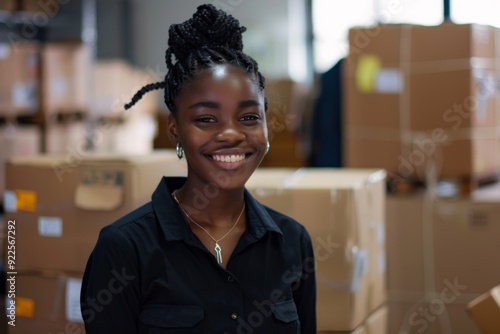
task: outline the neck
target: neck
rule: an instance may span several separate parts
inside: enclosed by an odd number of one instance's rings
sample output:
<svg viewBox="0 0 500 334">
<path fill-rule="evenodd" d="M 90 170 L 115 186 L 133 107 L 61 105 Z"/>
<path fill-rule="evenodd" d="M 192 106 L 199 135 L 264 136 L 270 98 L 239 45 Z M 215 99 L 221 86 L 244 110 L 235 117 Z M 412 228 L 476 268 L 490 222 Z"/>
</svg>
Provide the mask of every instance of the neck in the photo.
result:
<svg viewBox="0 0 500 334">
<path fill-rule="evenodd" d="M 244 204 L 244 193 L 243 189 L 232 190 L 210 189 L 206 187 L 201 188 L 195 187 L 190 187 L 186 184 L 174 192 L 176 197 L 188 215 L 198 223 L 224 227 L 233 224 L 240 214 Z"/>
</svg>

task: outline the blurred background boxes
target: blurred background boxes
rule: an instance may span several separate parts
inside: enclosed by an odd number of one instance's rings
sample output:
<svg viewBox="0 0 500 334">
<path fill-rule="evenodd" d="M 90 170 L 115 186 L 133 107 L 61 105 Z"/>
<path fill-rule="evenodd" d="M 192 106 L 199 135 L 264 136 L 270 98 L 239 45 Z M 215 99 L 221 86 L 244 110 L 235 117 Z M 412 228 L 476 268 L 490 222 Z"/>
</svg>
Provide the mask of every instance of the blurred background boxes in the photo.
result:
<svg viewBox="0 0 500 334">
<path fill-rule="evenodd" d="M 390 195 L 387 199 L 387 234 L 388 278 L 390 321 L 390 333 L 404 330 L 409 333 L 449 333 L 465 334 L 480 333 L 466 312 L 466 305 L 479 295 L 497 285 L 500 280 L 500 246 L 498 242 L 500 209 L 500 186 L 476 190 L 471 197 L 456 199 L 440 199 L 427 193 L 404 196 Z"/>
<path fill-rule="evenodd" d="M 5 198 L 6 219 L 18 220 L 23 223 L 17 225 L 16 267 L 17 271 L 41 271 L 45 270 L 69 272 L 82 272 L 101 228 L 137 207 L 147 202 L 163 175 L 186 175 L 185 164 L 177 158 L 174 152 L 164 151 L 148 155 L 79 155 L 76 150 L 72 155 L 43 156 L 11 159 L 7 165 L 7 180 Z"/>
<path fill-rule="evenodd" d="M 35 125 L 30 125 L 16 126 L 12 124 L 6 124 L 0 127 L 0 202 L 3 202 L 5 187 L 5 182 L 6 178 L 5 171 L 5 163 L 11 158 L 16 156 L 25 157 L 41 153 L 41 143 L 42 135 L 39 127 Z"/>
<path fill-rule="evenodd" d="M 44 274 L 33 274 L 27 273 L 17 275 L 16 280 L 17 291 L 16 292 L 16 326 L 9 326 L 9 334 L 42 333 L 85 333 L 82 316 L 80 310 L 80 295 L 81 279 L 78 275 L 46 273 Z"/>
<path fill-rule="evenodd" d="M 14 0 L 0 0 L 0 10 L 10 11 L 14 11 L 16 8 L 16 1 Z"/>
<path fill-rule="evenodd" d="M 67 42 L 61 43 L 51 42 L 53 43 L 45 43 L 42 48 L 42 83 L 43 109 L 47 117 L 57 114 L 78 113 L 87 114 L 89 107 L 89 102 L 91 98 L 91 83 L 89 74 L 92 69 L 92 59 L 89 47 L 82 43 L 71 43 Z"/>
<path fill-rule="evenodd" d="M 352 170 L 301 168 L 297 170 L 262 168 L 256 171 L 247 183 L 247 187 L 258 200 L 295 219 L 305 226 L 312 238 L 316 261 L 318 331 L 352 331 L 362 324 L 368 317 L 386 302 L 385 234 L 385 173 L 380 170 Z"/>
<path fill-rule="evenodd" d="M 3 73 L 0 77 L 0 116 L 11 117 L 22 114 L 28 114 L 32 115 L 36 113 L 38 109 L 39 95 L 39 84 L 38 80 L 39 74 L 39 58 L 40 46 L 35 42 L 29 42 L 16 44 L 6 43 L 0 43 L 0 73 Z"/>
<path fill-rule="evenodd" d="M 368 318 L 364 320 L 362 324 L 357 327 L 354 331 L 348 332 L 342 332 L 334 331 L 336 332 L 324 331 L 319 331 L 318 334 L 383 334 L 388 333 L 388 320 L 389 310 L 387 305 L 384 305 L 372 313 Z"/>
<path fill-rule="evenodd" d="M 370 28 L 352 28 L 349 34 L 350 52 L 346 62 L 344 81 L 345 95 L 346 167 L 376 168 L 387 168 L 390 177 L 395 178 L 425 180 L 428 167 L 433 164 L 438 178 L 479 180 L 497 175 L 500 169 L 500 156 L 491 152 L 500 152 L 500 87 L 500 66 L 498 62 L 498 44 L 499 29 L 475 24 L 457 24 L 445 23 L 437 26 L 393 25 L 381 25 Z"/>
</svg>

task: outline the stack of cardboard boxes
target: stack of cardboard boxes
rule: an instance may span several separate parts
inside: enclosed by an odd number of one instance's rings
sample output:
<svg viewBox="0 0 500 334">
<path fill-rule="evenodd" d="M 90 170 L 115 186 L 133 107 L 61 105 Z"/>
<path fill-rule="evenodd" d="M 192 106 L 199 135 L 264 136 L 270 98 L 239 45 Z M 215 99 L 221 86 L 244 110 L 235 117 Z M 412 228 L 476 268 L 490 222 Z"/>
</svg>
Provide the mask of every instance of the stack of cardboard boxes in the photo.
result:
<svg viewBox="0 0 500 334">
<path fill-rule="evenodd" d="M 153 140 L 156 133 L 155 115 L 157 108 L 158 91 L 146 95 L 137 106 L 126 112 L 123 106 L 143 84 L 156 81 L 154 75 L 120 60 L 109 60 L 92 63 L 89 47 L 81 43 L 62 42 L 40 43 L 25 41 L 17 43 L 0 43 L 0 135 L 0 198 L 3 198 L 4 161 L 13 156 L 28 156 L 41 152 L 55 154 L 81 154 L 89 151 L 104 152 L 120 152 L 126 154 L 147 154 L 153 150 Z"/>
<path fill-rule="evenodd" d="M 405 196 L 388 196 L 387 219 L 388 278 L 391 332 L 403 331 L 409 333 L 448 333 L 469 334 L 480 332 L 466 312 L 467 304 L 477 297 L 500 283 L 500 246 L 498 242 L 500 209 L 500 188 L 494 191 L 487 188 L 475 191 L 471 198 L 451 199 L 440 199 L 428 193 Z"/>
<path fill-rule="evenodd" d="M 11 159 L 7 165 L 7 180 L 5 196 L 5 225 L 13 225 L 15 229 L 15 261 L 6 270 L 14 273 L 16 316 L 15 326 L 9 326 L 10 334 L 50 333 L 67 333 L 69 327 L 72 333 L 83 332 L 83 326 L 79 298 L 82 274 L 91 251 L 96 241 L 101 228 L 149 200 L 152 193 L 163 175 L 186 175 L 185 160 L 180 161 L 173 151 L 160 151 L 147 155 L 100 155 L 96 154 L 81 156 L 59 155 L 47 155 Z M 7 305 L 13 303 L 8 299 Z"/>
<path fill-rule="evenodd" d="M 353 28 L 349 33 L 350 51 L 345 63 L 345 147 L 347 168 L 385 168 L 391 188 L 398 190 L 398 184 L 423 182 L 426 189 L 415 188 L 407 195 L 397 192 L 387 197 L 387 230 L 389 313 L 389 333 L 480 333 L 466 311 L 466 306 L 476 297 L 500 283 L 500 250 L 497 238 L 500 218 L 500 193 L 497 185 L 482 187 L 483 181 L 497 180 L 500 167 L 500 30 L 482 25 L 445 23 L 439 26 L 383 25 L 367 28 Z M 462 188 L 443 188 L 445 180 Z M 456 198 L 442 198 L 453 194 Z"/>
<path fill-rule="evenodd" d="M 496 176 L 500 170 L 500 57 L 498 45 L 500 38 L 500 29 L 476 24 L 461 25 L 446 23 L 438 26 L 388 25 L 351 29 L 349 36 L 350 52 L 347 58 L 344 80 L 345 90 L 345 159 L 347 167 L 364 168 L 380 167 L 387 170 L 390 178 L 396 181 L 407 180 L 426 180 L 430 177 L 476 183 Z"/>
<path fill-rule="evenodd" d="M 312 238 L 316 262 L 318 331 L 323 332 L 331 332 L 335 331 L 377 334 L 386 334 L 387 318 L 387 308 L 385 248 L 385 172 L 381 170 L 347 170 L 302 168 L 298 169 L 260 168 L 255 172 L 247 183 L 247 187 L 260 202 L 288 215 L 304 225 Z"/>
</svg>

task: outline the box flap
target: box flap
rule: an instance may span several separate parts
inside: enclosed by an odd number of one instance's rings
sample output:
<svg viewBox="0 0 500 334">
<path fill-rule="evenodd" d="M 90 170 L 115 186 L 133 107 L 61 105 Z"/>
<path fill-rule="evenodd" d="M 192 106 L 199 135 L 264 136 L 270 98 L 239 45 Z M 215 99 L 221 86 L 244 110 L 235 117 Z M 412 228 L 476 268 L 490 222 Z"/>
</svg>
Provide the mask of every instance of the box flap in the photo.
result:
<svg viewBox="0 0 500 334">
<path fill-rule="evenodd" d="M 74 202 L 76 207 L 84 210 L 105 211 L 110 211 L 115 210 L 122 205 L 124 198 L 124 187 L 117 185 L 84 184 L 81 184 L 76 188 Z"/>
</svg>

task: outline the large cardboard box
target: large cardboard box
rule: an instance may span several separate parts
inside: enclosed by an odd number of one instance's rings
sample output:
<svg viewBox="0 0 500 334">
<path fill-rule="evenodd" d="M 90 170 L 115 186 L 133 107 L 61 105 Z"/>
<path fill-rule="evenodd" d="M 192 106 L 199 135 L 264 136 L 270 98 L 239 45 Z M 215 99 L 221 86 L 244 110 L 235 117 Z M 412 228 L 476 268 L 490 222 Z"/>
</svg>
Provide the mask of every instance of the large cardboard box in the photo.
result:
<svg viewBox="0 0 500 334">
<path fill-rule="evenodd" d="M 469 303 L 467 307 L 468 314 L 473 318 L 475 322 L 484 334 L 489 334 L 500 333 L 500 285 L 498 285 L 489 291 L 483 294 Z"/>
<path fill-rule="evenodd" d="M 391 334 L 396 332 L 388 332 L 388 326 L 389 308 L 387 304 L 385 304 L 380 307 L 371 314 L 369 316 L 364 322 L 353 331 L 348 333 L 346 332 L 318 332 L 318 334 Z"/>
<path fill-rule="evenodd" d="M 302 168 L 297 170 L 285 169 L 259 168 L 247 182 L 247 187 L 259 201 L 297 220 L 305 226 L 312 237 L 316 263 L 318 331 L 352 331 L 366 319 L 368 315 L 386 301 L 385 243 L 384 239 L 385 215 L 385 172 L 380 170 L 354 170 Z"/>
<path fill-rule="evenodd" d="M 3 73 L 0 77 L 0 116 L 12 117 L 20 114 L 27 115 L 32 115 L 36 113 L 38 105 L 39 51 L 39 46 L 34 43 L 0 43 L 0 73 Z"/>
<path fill-rule="evenodd" d="M 72 275 L 38 274 L 40 275 L 28 274 L 20 274 L 15 277 L 16 281 L 16 299 L 8 298 L 6 302 L 8 308 L 15 304 L 15 318 L 9 317 L 11 309 L 7 309 L 7 321 L 10 322 L 14 319 L 15 326 L 9 324 L 9 334 L 69 333 L 80 334 L 85 333 L 82 315 L 80 309 L 80 299 L 81 277 Z"/>
<path fill-rule="evenodd" d="M 500 77 L 500 68 L 498 47 L 500 32 L 498 28 L 474 24 L 461 25 L 445 23 L 438 26 L 382 25 L 369 28 L 352 28 L 349 34 L 350 51 L 344 72 L 345 100 L 345 162 L 347 167 L 370 168 L 385 168 L 389 173 L 389 177 L 397 179 L 425 180 L 430 169 L 440 178 L 464 179 L 476 182 L 496 174 L 500 169 L 500 155 L 490 153 L 500 151 L 500 90 L 498 84 Z"/>
<path fill-rule="evenodd" d="M 500 233 L 500 184 L 477 190 L 470 197 L 454 199 L 439 199 L 429 192 L 407 196 L 387 196 L 387 221 L 388 287 L 389 291 L 391 332 L 404 329 L 409 333 L 461 333 L 465 334 L 478 333 L 478 330 L 466 313 L 466 305 L 478 296 L 500 282 L 500 245 L 497 240 Z"/>
<path fill-rule="evenodd" d="M 86 114 L 88 111 L 92 85 L 91 76 L 92 67 L 91 66 L 92 59 L 89 47 L 82 43 L 61 42 L 45 43 L 42 50 L 42 71 L 43 103 L 44 112 L 48 115 L 74 113 Z"/>
<path fill-rule="evenodd" d="M 125 214 L 150 200 L 151 195 L 163 175 L 186 175 L 185 160 L 179 160 L 173 151 L 159 151 L 146 155 L 86 154 L 75 150 L 63 155 L 44 155 L 36 157 L 11 159 L 7 165 L 7 175 L 5 199 L 5 219 L 16 220 L 16 271 L 47 270 L 73 272 L 83 272 L 90 253 L 94 246 L 101 228 Z"/>
<path fill-rule="evenodd" d="M 32 156 L 40 153 L 41 149 L 41 129 L 37 126 L 31 125 L 17 126 L 10 124 L 8 125 L 0 126 L 0 202 L 3 206 L 3 202 L 5 187 L 5 165 L 7 160 L 15 156 Z"/>
</svg>

